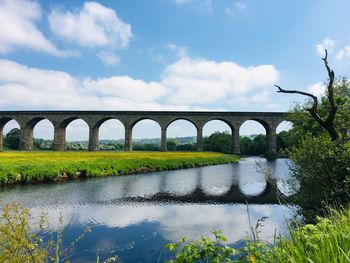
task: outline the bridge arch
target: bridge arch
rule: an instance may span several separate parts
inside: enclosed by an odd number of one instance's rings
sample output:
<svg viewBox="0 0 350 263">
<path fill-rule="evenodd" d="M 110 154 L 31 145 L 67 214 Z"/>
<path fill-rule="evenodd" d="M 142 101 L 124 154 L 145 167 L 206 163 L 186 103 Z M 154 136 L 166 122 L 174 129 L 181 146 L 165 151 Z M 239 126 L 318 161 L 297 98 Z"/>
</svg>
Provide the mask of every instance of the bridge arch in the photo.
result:
<svg viewBox="0 0 350 263">
<path fill-rule="evenodd" d="M 21 130 L 20 122 L 17 119 L 9 117 L 2 117 L 4 118 L 0 118 L 0 151 L 2 151 L 4 150 L 3 139 L 4 135 L 14 128 L 17 128 Z"/>
<path fill-rule="evenodd" d="M 279 122 L 276 127 L 276 133 L 279 133 L 283 131 L 287 131 L 293 128 L 294 123 L 288 120 L 283 120 Z"/>
<path fill-rule="evenodd" d="M 86 123 L 88 122 L 83 118 L 78 116 L 71 116 L 69 117 L 64 119 L 60 121 L 58 125 L 57 124 L 58 128 L 62 128 L 66 129 L 69 124 L 74 121 L 80 119 Z"/>
<path fill-rule="evenodd" d="M 168 134 L 174 138 L 182 136 L 184 137 L 191 136 L 196 136 L 196 149 L 201 151 L 203 149 L 202 128 L 194 121 L 189 118 L 175 118 L 168 122 L 164 129 L 162 129 L 162 145 L 166 145 L 165 150 L 167 150 L 167 146 L 171 147 L 170 150 L 180 150 L 185 151 L 189 151 L 193 150 L 191 144 L 191 142 L 187 142 L 183 144 L 177 145 L 172 149 L 172 144 L 167 140 Z M 194 132 L 191 134 L 189 134 L 189 131 L 193 130 L 194 127 Z M 179 131 L 185 132 L 179 136 Z"/>
<path fill-rule="evenodd" d="M 52 125 L 52 120 L 44 116 L 40 116 L 33 117 L 28 119 L 24 117 L 21 121 L 21 129 L 20 144 L 19 149 L 22 150 L 29 151 L 33 149 L 33 137 L 34 127 L 40 122 L 44 120 L 45 120 Z"/>
<path fill-rule="evenodd" d="M 152 117 L 153 116 L 143 116 L 139 117 L 134 117 L 129 119 L 124 122 L 125 130 L 124 151 L 132 151 L 133 129 L 136 124 L 144 120 L 150 120 L 155 122 L 161 127 L 160 123 L 157 119 Z"/>
<path fill-rule="evenodd" d="M 235 131 L 233 125 L 229 122 L 223 119 L 217 118 L 213 118 L 205 123 L 203 126 L 203 135 L 204 135 L 206 139 L 204 141 L 204 150 L 213 151 L 220 151 L 226 153 L 233 153 L 234 151 L 234 138 L 233 136 Z M 224 141 L 221 141 L 221 143 L 212 145 L 210 142 L 211 136 L 215 136 L 214 134 L 218 132 L 221 133 L 225 133 L 225 135 L 221 135 Z"/>
<path fill-rule="evenodd" d="M 265 114 L 260 117 L 246 118 L 242 121 L 240 127 L 247 121 L 255 121 L 261 124 L 264 128 L 266 135 L 266 152 L 267 156 L 273 156 L 277 154 L 277 137 L 276 132 L 277 126 L 285 120 L 286 116 L 287 115 L 271 116 L 267 115 L 269 114 Z"/>
<path fill-rule="evenodd" d="M 29 128 L 33 130 L 32 134 L 32 138 L 31 140 L 33 144 L 32 146 L 34 149 L 34 146 L 42 150 L 52 150 L 54 135 L 54 126 L 52 122 L 52 121 L 47 118 L 43 118 L 40 120 L 36 120 L 29 124 Z"/>
<path fill-rule="evenodd" d="M 218 121 L 224 123 L 230 128 L 231 131 L 231 133 L 234 128 L 233 124 L 229 121 L 223 118 L 215 117 L 214 118 L 210 118 L 206 120 L 203 126 L 203 127 L 209 123 L 214 121 Z"/>
<path fill-rule="evenodd" d="M 271 126 L 269 122 L 263 119 L 257 118 L 250 118 L 246 119 L 242 122 L 241 127 L 245 122 L 249 121 L 253 121 L 257 122 L 262 125 L 265 129 L 266 131 L 270 129 Z"/>
<path fill-rule="evenodd" d="M 91 151 L 98 151 L 100 147 L 99 139 L 100 137 L 100 129 L 106 122 L 111 121 L 117 121 L 117 126 L 122 126 L 122 130 L 124 130 L 124 123 L 120 120 L 114 116 L 106 116 L 102 118 L 94 118 L 89 122 L 91 123 L 87 123 L 89 126 L 89 135 L 88 150 Z"/>
<path fill-rule="evenodd" d="M 90 147 L 90 148 L 94 148 L 97 150 L 121 150 L 125 147 L 120 148 L 120 143 L 117 143 L 113 145 L 107 144 L 109 145 L 101 144 L 101 140 L 111 140 L 116 141 L 119 139 L 124 139 L 125 133 L 125 127 L 122 121 L 116 118 L 110 117 L 109 118 L 105 118 L 97 122 L 93 129 L 97 129 L 98 130 L 93 132 L 97 134 L 97 135 L 99 137 L 95 138 L 95 141 L 98 145 L 94 147 Z M 89 142 L 89 146 L 93 144 Z"/>
<path fill-rule="evenodd" d="M 67 128 L 72 122 L 77 120 L 81 120 L 88 126 L 88 122 L 83 118 L 79 116 L 76 116 L 72 115 L 74 116 L 69 116 L 55 121 L 56 125 L 55 124 L 54 136 L 53 149 L 56 151 L 64 151 L 66 148 L 66 138 Z"/>
<path fill-rule="evenodd" d="M 135 143 L 135 138 L 142 139 L 152 139 L 156 140 L 157 138 L 161 137 L 161 126 L 159 122 L 153 118 L 141 118 L 134 122 L 133 122 L 131 127 L 132 131 L 131 139 L 132 143 L 132 149 L 135 150 L 156 151 L 160 151 L 160 142 L 155 141 L 141 145 L 139 143 Z M 154 134 L 154 133 L 157 129 L 158 130 L 158 134 Z M 145 133 L 145 131 L 150 131 L 150 133 Z M 146 130 L 145 127 L 149 127 Z"/>
<path fill-rule="evenodd" d="M 140 118 L 135 119 L 137 120 L 132 121 L 130 127 L 131 125 L 131 129 L 132 128 L 140 122 L 146 120 L 152 121 L 157 123 L 160 127 L 161 126 L 160 122 L 155 118 L 151 117 L 142 117 Z"/>
<path fill-rule="evenodd" d="M 248 119 L 242 122 L 239 128 L 239 132 L 241 137 L 240 142 L 240 151 L 242 154 L 265 155 L 268 151 L 268 141 L 267 137 L 270 130 L 270 126 L 264 121 L 259 119 L 251 118 L 253 119 Z M 248 149 L 248 145 L 253 147 Z M 251 137 L 252 134 L 255 137 Z"/>
<path fill-rule="evenodd" d="M 168 121 L 167 125 L 166 123 L 166 128 L 167 128 L 172 124 L 177 121 L 183 120 L 184 121 L 190 122 L 192 124 L 197 128 L 199 127 L 199 125 L 196 121 L 191 119 L 192 118 L 182 117 L 176 117 L 178 118 L 174 118 Z"/>
<path fill-rule="evenodd" d="M 34 129 L 35 126 L 40 122 L 44 120 L 46 120 L 52 124 L 53 126 L 53 121 L 51 119 L 44 116 L 38 116 L 36 117 L 30 118 L 30 119 L 25 122 L 24 121 L 23 128 L 24 129 Z"/>
<path fill-rule="evenodd" d="M 289 130 L 293 128 L 293 123 L 289 121 L 281 121 L 276 128 L 277 144 L 277 152 L 279 152 L 279 153 L 295 143 L 296 142 L 296 138 L 290 133 L 288 133 Z"/>
<path fill-rule="evenodd" d="M 83 141 L 90 141 L 90 129 L 89 125 L 84 119 L 80 118 L 76 118 L 68 123 L 65 130 L 66 134 L 65 149 L 68 150 L 87 150 L 87 148 L 82 144 L 77 142 Z M 68 143 L 70 142 L 75 142 L 77 143 Z"/>
</svg>

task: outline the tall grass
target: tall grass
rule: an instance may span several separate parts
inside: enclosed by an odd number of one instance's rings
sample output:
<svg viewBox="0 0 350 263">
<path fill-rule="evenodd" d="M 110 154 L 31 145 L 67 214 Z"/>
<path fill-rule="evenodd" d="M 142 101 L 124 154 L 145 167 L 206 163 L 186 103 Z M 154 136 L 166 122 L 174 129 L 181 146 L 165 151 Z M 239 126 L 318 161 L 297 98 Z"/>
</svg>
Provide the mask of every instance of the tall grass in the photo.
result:
<svg viewBox="0 0 350 263">
<path fill-rule="evenodd" d="M 0 185 L 19 183 L 25 183 L 62 180 L 89 177 L 95 177 L 111 175 L 123 175 L 137 173 L 158 171 L 187 168 L 218 164 L 230 163 L 238 160 L 237 156 L 218 153 L 204 152 L 168 152 L 166 153 L 148 152 L 53 152 L 2 152 L 0 155 Z"/>
<path fill-rule="evenodd" d="M 176 244 L 171 243 L 165 246 L 171 253 L 175 253 L 175 258 L 167 262 L 179 263 L 206 262 L 259 262 L 318 263 L 341 263 L 350 262 L 350 207 L 346 209 L 331 210 L 326 218 L 317 217 L 317 223 L 313 225 L 309 224 L 295 228 L 289 228 L 290 238 L 282 237 L 276 238 L 273 244 L 265 243 L 258 239 L 257 228 L 252 228 L 253 236 L 253 240 L 249 240 L 243 248 L 236 250 L 222 243 L 226 238 L 217 231 L 213 233 L 215 238 L 214 240 L 204 237 L 194 242 L 186 243 L 184 237 Z"/>
<path fill-rule="evenodd" d="M 339 210 L 341 211 L 332 210 L 327 217 L 324 218 L 318 217 L 315 225 L 310 224 L 300 227 L 295 230 L 290 228 L 290 239 L 281 240 L 279 244 L 275 248 L 275 256 L 278 262 L 318 262 L 341 263 L 350 262 L 350 208 Z"/>
</svg>

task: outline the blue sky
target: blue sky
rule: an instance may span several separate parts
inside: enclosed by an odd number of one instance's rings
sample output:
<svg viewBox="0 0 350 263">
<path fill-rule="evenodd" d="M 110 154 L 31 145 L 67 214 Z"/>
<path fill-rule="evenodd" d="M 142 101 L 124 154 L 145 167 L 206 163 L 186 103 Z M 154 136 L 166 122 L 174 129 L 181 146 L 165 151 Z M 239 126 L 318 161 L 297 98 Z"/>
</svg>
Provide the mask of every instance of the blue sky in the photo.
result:
<svg viewBox="0 0 350 263">
<path fill-rule="evenodd" d="M 286 88 L 296 88 L 322 94 L 326 73 L 321 59 L 325 46 L 329 49 L 329 60 L 338 76 L 347 76 L 350 68 L 350 36 L 348 26 L 350 22 L 350 0 L 320 0 L 316 1 L 278 0 L 164 0 L 142 1 L 135 0 L 95 1 L 60 1 L 0 0 L 0 110 L 44 109 L 129 110 L 217 110 L 240 111 L 288 111 L 295 102 L 302 102 L 304 98 L 276 93 L 273 84 L 277 83 Z M 134 133 L 136 137 L 157 137 L 157 126 L 145 122 L 146 128 Z M 194 134 L 189 125 L 179 125 L 174 135 Z M 255 124 L 242 127 L 242 133 L 253 133 L 261 131 Z M 115 134 L 115 126 L 106 124 L 106 134 Z M 208 132 L 225 128 L 214 122 Z M 42 123 L 40 135 L 46 136 L 48 127 Z M 81 138 L 81 132 L 76 132 L 72 139 Z M 83 127 L 77 120 L 76 127 Z"/>
</svg>

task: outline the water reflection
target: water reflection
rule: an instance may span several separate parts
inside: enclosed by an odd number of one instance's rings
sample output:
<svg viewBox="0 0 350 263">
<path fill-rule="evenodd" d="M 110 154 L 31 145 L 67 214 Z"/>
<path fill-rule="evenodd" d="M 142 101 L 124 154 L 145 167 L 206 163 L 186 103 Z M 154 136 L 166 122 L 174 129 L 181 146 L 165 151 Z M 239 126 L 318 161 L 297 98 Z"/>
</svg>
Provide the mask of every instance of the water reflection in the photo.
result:
<svg viewBox="0 0 350 263">
<path fill-rule="evenodd" d="M 209 195 L 214 195 L 214 196 L 226 194 L 230 189 L 232 185 L 237 185 L 237 176 L 238 174 L 235 168 L 237 168 L 237 165 L 226 165 L 220 167 L 220 173 L 217 172 L 217 166 L 208 167 L 205 171 L 201 170 L 200 176 L 201 180 L 201 184 L 199 185 L 202 190 Z"/>
<path fill-rule="evenodd" d="M 47 211 L 51 222 L 57 222 L 60 213 L 63 213 L 66 230 L 67 242 L 83 231 L 87 225 L 94 224 L 93 232 L 85 238 L 77 247 L 73 258 L 75 262 L 95 262 L 97 250 L 102 259 L 113 253 L 119 254 L 123 262 L 157 262 L 163 246 L 166 242 L 173 242 L 186 235 L 191 240 L 199 238 L 203 235 L 209 235 L 211 231 L 218 229 L 223 230 L 229 239 L 229 243 L 235 243 L 249 236 L 249 224 L 246 201 L 250 204 L 249 208 L 252 224 L 265 215 L 269 217 L 261 231 L 260 236 L 267 240 L 272 239 L 276 229 L 282 233 L 286 231 L 284 224 L 284 218 L 292 215 L 293 208 L 278 204 L 276 197 L 276 186 L 286 180 L 287 168 L 285 160 L 280 160 L 270 163 L 263 159 L 248 158 L 237 164 L 223 165 L 192 169 L 121 177 L 112 177 L 60 184 L 55 184 L 28 186 L 20 186 L 1 190 L 0 195 L 1 203 L 17 200 L 32 208 L 33 213 L 36 217 L 43 209 Z M 263 176 L 259 175 L 254 167 L 256 159 L 261 161 L 277 170 L 275 183 L 270 184 L 265 181 Z"/>
</svg>

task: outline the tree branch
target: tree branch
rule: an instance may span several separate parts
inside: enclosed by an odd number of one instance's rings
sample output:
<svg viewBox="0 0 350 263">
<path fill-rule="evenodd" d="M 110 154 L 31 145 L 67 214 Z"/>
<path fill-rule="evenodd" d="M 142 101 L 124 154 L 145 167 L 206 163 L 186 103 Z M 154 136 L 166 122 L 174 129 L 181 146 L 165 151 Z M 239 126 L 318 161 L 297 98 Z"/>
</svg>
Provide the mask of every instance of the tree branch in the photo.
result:
<svg viewBox="0 0 350 263">
<path fill-rule="evenodd" d="M 329 78 L 329 82 L 327 88 L 328 92 L 327 96 L 330 104 L 330 109 L 327 117 L 325 121 L 321 118 L 317 112 L 318 102 L 318 98 L 313 94 L 297 90 L 290 90 L 282 89 L 280 86 L 276 85 L 274 86 L 278 88 L 278 93 L 291 93 L 298 94 L 310 97 L 313 101 L 312 107 L 308 110 L 313 118 L 328 132 L 333 141 L 338 139 L 339 137 L 338 133 L 334 125 L 334 121 L 337 110 L 337 106 L 335 102 L 334 95 L 334 87 L 335 75 L 333 70 L 329 67 L 328 60 L 328 53 L 326 48 L 325 53 L 325 57 L 321 59 L 323 60 L 328 73 Z"/>
<path fill-rule="evenodd" d="M 312 94 L 310 93 L 305 92 L 296 90 L 287 90 L 283 89 L 279 86 L 277 85 L 273 85 L 279 89 L 277 92 L 280 93 L 291 93 L 298 94 L 310 97 L 313 99 L 313 104 L 312 109 L 316 110 L 318 105 L 318 98 Z"/>
<path fill-rule="evenodd" d="M 328 116 L 326 120 L 327 123 L 332 123 L 335 117 L 337 110 L 337 106 L 334 99 L 334 89 L 333 85 L 334 85 L 335 76 L 334 72 L 330 67 L 328 63 L 328 52 L 326 48 L 325 51 L 325 57 L 321 59 L 323 60 L 328 73 L 329 81 L 327 88 L 328 93 L 327 96 L 330 103 L 330 111 Z"/>
</svg>

